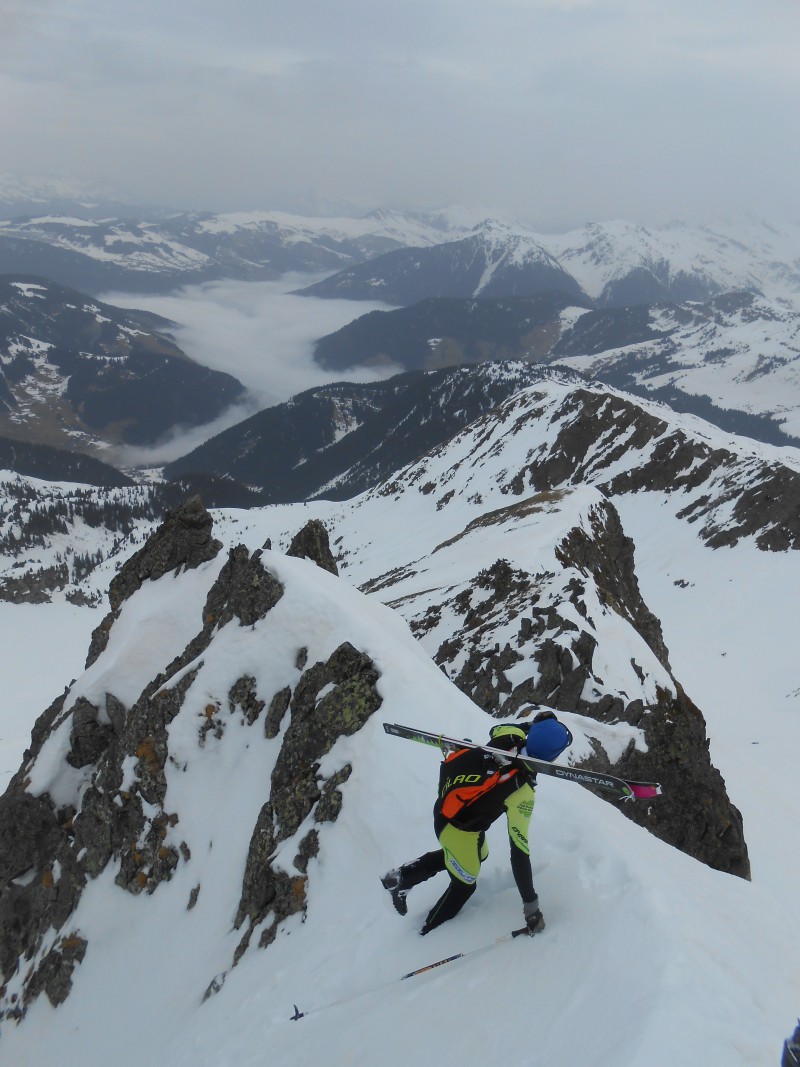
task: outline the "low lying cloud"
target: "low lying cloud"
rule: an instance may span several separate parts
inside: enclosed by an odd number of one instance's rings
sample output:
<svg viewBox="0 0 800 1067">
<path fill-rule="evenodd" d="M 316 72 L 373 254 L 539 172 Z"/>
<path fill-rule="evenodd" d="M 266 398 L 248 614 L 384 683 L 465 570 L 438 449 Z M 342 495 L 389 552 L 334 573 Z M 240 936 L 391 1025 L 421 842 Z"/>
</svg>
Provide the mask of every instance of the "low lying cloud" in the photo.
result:
<svg viewBox="0 0 800 1067">
<path fill-rule="evenodd" d="M 103 295 L 104 302 L 121 307 L 143 309 L 163 316 L 177 324 L 170 334 L 186 354 L 202 365 L 234 375 L 250 393 L 245 403 L 229 409 L 212 423 L 200 428 L 179 429 L 154 448 L 126 449 L 113 460 L 126 466 L 154 465 L 177 459 L 213 436 L 260 410 L 284 401 L 308 388 L 336 381 L 369 381 L 386 379 L 401 368 L 360 368 L 346 372 L 331 373 L 320 368 L 313 360 L 313 342 L 372 310 L 388 309 L 388 305 L 358 301 L 317 299 L 293 295 L 293 291 L 318 280 L 320 276 L 288 275 L 275 282 L 223 281 L 188 287 L 166 296 L 143 296 L 139 294 L 111 293 Z"/>
</svg>

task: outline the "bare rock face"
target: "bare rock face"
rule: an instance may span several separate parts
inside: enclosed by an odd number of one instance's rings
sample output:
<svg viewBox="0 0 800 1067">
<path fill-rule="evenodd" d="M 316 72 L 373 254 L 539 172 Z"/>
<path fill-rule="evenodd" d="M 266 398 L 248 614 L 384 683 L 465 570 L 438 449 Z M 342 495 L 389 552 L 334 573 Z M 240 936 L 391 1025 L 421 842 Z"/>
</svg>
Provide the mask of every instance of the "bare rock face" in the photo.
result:
<svg viewBox="0 0 800 1067">
<path fill-rule="evenodd" d="M 312 519 L 294 537 L 286 554 L 290 556 L 310 559 L 322 568 L 338 576 L 338 568 L 330 548 L 328 531 L 320 520 Z"/>
<path fill-rule="evenodd" d="M 564 564 L 591 573 L 598 588 L 618 613 L 625 617 L 641 635 L 662 664 L 669 668 L 668 651 L 664 643 L 660 621 L 648 608 L 640 593 L 634 565 L 634 542 L 624 532 L 616 509 L 610 506 L 601 513 L 597 512 L 593 515 L 591 532 L 575 527 L 556 549 L 556 558 Z"/>
<path fill-rule="evenodd" d="M 148 580 L 156 580 L 170 571 L 177 571 L 180 567 L 193 568 L 216 557 L 223 545 L 211 535 L 213 519 L 203 506 L 199 497 L 193 497 L 173 512 L 168 513 L 164 521 L 141 549 L 128 559 L 109 585 L 109 599 L 111 611 L 94 631 L 86 663 L 88 668 L 107 646 L 110 630 L 122 604 Z"/>
<path fill-rule="evenodd" d="M 286 708 L 291 715 L 271 778 L 270 797 L 261 810 L 251 841 L 235 927 L 247 926 L 236 959 L 247 946 L 252 931 L 271 911 L 273 920 L 261 932 L 260 943 L 263 947 L 274 940 L 280 920 L 306 908 L 306 870 L 309 859 L 318 849 L 318 831 L 312 828 L 303 838 L 294 862 L 297 875 L 272 866 L 271 859 L 279 844 L 294 835 L 311 812 L 317 825 L 337 818 L 342 802 L 339 786 L 349 778 L 352 768 L 348 763 L 327 780 L 319 778 L 319 762 L 340 737 L 356 733 L 382 704 L 376 686 L 379 675 L 370 658 L 346 641 L 324 662 L 316 663 L 303 672 Z"/>
<path fill-rule="evenodd" d="M 660 838 L 719 871 L 750 879 L 750 865 L 741 814 L 728 797 L 723 777 L 711 763 L 704 719 L 701 712 L 679 686 L 677 695 L 661 690 L 657 704 L 640 721 L 649 749 L 648 753 L 642 753 L 631 747 L 615 765 L 615 772 L 633 780 L 650 779 L 656 764 L 658 777 L 664 787 L 664 795 L 649 804 L 623 804 L 625 814 Z"/>
<path fill-rule="evenodd" d="M 723 776 L 711 763 L 704 716 L 675 681 L 675 693 L 659 688 L 656 702 L 645 715 L 638 705 L 617 711 L 619 718 L 643 729 L 649 752 L 641 753 L 632 746 L 615 768 L 616 772 L 633 780 L 658 778 L 664 787 L 664 795 L 651 805 L 623 805 L 627 815 L 659 837 L 714 868 L 748 879 L 751 873 L 741 814 L 728 798 Z M 598 587 L 619 614 L 628 619 L 668 671 L 669 661 L 659 622 L 643 602 L 635 575 L 633 541 L 624 535 L 615 509 L 609 507 L 606 518 L 594 520 L 591 538 L 583 531 L 573 530 L 557 549 L 557 556 L 567 563 L 590 572 Z M 591 654 L 586 662 L 587 676 L 591 671 Z M 596 706 L 588 712 L 596 717 L 601 709 Z M 592 639 L 584 630 L 582 638 Z"/>
</svg>

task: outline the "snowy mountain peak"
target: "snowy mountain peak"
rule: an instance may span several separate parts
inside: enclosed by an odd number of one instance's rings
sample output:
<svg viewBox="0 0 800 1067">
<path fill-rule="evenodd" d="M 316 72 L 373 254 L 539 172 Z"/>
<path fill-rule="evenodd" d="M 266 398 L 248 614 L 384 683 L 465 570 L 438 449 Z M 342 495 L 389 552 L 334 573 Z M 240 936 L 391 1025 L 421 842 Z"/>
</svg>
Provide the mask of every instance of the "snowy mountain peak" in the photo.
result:
<svg viewBox="0 0 800 1067">
<path fill-rule="evenodd" d="M 338 788 L 353 771 L 343 754 L 333 770 L 319 772 L 321 763 L 341 737 L 359 731 L 383 700 L 374 687 L 379 673 L 347 637 L 363 645 L 371 628 L 396 630 L 386 609 L 353 610 L 364 598 L 343 588 L 309 561 L 263 558 L 241 546 L 219 556 L 220 542 L 211 538 L 211 517 L 191 501 L 167 521 L 120 572 L 111 587 L 111 612 L 95 631 L 85 674 L 39 719 L 23 766 L 2 801 L 2 825 L 17 830 L 0 840 L 3 904 L 27 902 L 27 917 L 3 943 L 4 1014 L 20 1019 L 42 992 L 57 1006 L 68 997 L 75 967 L 92 948 L 98 910 L 127 908 L 114 886 L 131 896 L 166 895 L 173 916 L 194 908 L 202 892 L 201 913 L 211 906 L 224 928 L 227 908 L 236 916 L 232 929 L 213 945 L 214 966 L 207 971 L 204 986 L 212 987 L 219 970 L 236 965 L 256 932 L 262 947 L 274 940 L 279 922 L 307 908 L 308 861 L 319 851 L 320 826 L 335 820 L 342 802 Z M 278 847 L 300 849 L 293 867 L 273 856 Z M 23 953 L 32 964 L 17 975 L 11 958 Z M 223 784 L 236 765 L 236 788 Z M 271 650 L 260 667 L 258 648 Z"/>
</svg>

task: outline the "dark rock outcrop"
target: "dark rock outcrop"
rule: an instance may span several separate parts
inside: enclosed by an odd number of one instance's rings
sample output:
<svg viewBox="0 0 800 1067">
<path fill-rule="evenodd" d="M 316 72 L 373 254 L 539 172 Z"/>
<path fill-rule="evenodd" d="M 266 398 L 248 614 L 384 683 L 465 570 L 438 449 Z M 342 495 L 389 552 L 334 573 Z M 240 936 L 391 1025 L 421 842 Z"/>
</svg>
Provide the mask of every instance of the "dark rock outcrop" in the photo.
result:
<svg viewBox="0 0 800 1067">
<path fill-rule="evenodd" d="M 17 970 L 20 959 L 31 959 L 46 932 L 51 928 L 60 930 L 74 910 L 86 881 L 85 870 L 71 843 L 71 820 L 68 812 L 56 813 L 48 796 L 34 797 L 22 790 L 10 788 L 0 801 L 0 962 L 4 983 Z M 35 970 L 28 981 L 32 998 L 41 988 L 51 993 L 55 982 L 61 990 L 73 968 L 62 969 L 52 952 L 44 975 L 38 978 Z M 15 1011 L 22 1012 L 28 1002 L 15 1002 Z"/>
<path fill-rule="evenodd" d="M 641 595 L 635 573 L 633 540 L 625 535 L 616 509 L 609 505 L 601 511 L 595 511 L 591 518 L 591 532 L 574 527 L 556 550 L 556 558 L 563 564 L 591 574 L 607 605 L 628 621 L 644 639 L 662 665 L 669 669 L 668 651 L 664 643 L 660 621 L 648 608 Z M 593 640 L 590 634 L 585 633 L 583 640 Z"/>
<path fill-rule="evenodd" d="M 18 577 L 6 577 L 0 580 L 0 599 L 14 604 L 29 603 L 50 603 L 51 593 L 57 590 L 63 590 L 69 582 L 69 568 L 64 564 L 57 564 L 52 566 L 42 567 L 24 573 Z"/>
<path fill-rule="evenodd" d="M 331 550 L 328 532 L 324 524 L 320 520 L 314 519 L 308 522 L 294 537 L 286 554 L 294 557 L 310 559 L 320 567 L 338 576 L 338 568 Z"/>
<path fill-rule="evenodd" d="M 173 512 L 168 512 L 163 522 L 140 550 L 130 557 L 110 583 L 109 592 L 110 612 L 93 632 L 86 663 L 89 667 L 107 646 L 110 630 L 122 604 L 148 580 L 156 580 L 169 571 L 177 571 L 180 567 L 193 568 L 216 557 L 223 544 L 212 537 L 212 517 L 203 506 L 199 497 L 192 497 Z"/>
<path fill-rule="evenodd" d="M 316 824 L 335 820 L 341 807 L 340 785 L 349 778 L 352 769 L 348 763 L 326 780 L 319 776 L 319 762 L 341 736 L 355 734 L 383 702 L 376 686 L 379 674 L 369 658 L 346 641 L 324 662 L 316 663 L 304 671 L 287 705 L 291 713 L 271 779 L 269 799 L 261 809 L 251 840 L 235 927 L 239 928 L 248 923 L 237 953 L 237 960 L 248 944 L 253 930 L 271 915 L 271 921 L 261 930 L 260 945 L 267 945 L 274 939 L 279 921 L 306 908 L 307 861 L 319 850 L 318 831 L 312 827 L 302 838 L 294 865 L 297 873 L 292 875 L 271 862 L 278 844 L 295 835 L 312 811 Z M 285 698 L 279 693 L 281 707 Z"/>
<path fill-rule="evenodd" d="M 212 517 L 203 506 L 199 497 L 193 497 L 165 517 L 164 521 L 148 540 L 144 547 L 129 558 L 109 586 L 109 600 L 112 611 L 116 611 L 146 580 L 156 580 L 169 571 L 177 571 L 180 567 L 193 568 L 214 558 L 222 547 L 221 542 L 212 538 Z"/>
<path fill-rule="evenodd" d="M 741 814 L 728 797 L 723 777 L 712 764 L 708 752 L 709 745 L 703 715 L 678 685 L 677 695 L 661 690 L 657 702 L 640 721 L 648 747 L 648 753 L 643 753 L 631 747 L 614 766 L 614 772 L 633 780 L 650 778 L 655 767 L 664 791 L 663 795 L 649 804 L 623 804 L 625 814 L 660 838 L 716 869 L 745 878 L 750 878 L 750 867 Z"/>
</svg>

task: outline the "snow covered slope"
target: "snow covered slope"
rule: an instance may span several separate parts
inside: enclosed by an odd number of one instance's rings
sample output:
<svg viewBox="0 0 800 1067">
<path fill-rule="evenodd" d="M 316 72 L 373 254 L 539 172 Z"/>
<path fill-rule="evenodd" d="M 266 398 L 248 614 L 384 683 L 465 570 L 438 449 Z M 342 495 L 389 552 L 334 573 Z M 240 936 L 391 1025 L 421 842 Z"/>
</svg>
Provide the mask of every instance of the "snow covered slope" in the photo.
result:
<svg viewBox="0 0 800 1067">
<path fill-rule="evenodd" d="M 744 222 L 711 228 L 676 224 L 661 228 L 647 228 L 620 220 L 590 224 L 568 233 L 543 237 L 546 247 L 576 278 L 586 293 L 605 306 L 704 299 L 722 291 L 747 290 L 796 306 L 800 290 L 800 227 L 788 223 L 777 229 L 767 223 Z"/>
<path fill-rule="evenodd" d="M 49 932 L 29 963 L 34 966 L 54 947 L 42 983 L 58 998 L 66 974 L 73 988 L 56 1009 L 40 994 L 19 1026 L 4 1020 L 0 1052 L 8 1063 L 140 1064 L 143 1054 L 155 1065 L 250 1065 L 306 1062 L 407 1064 L 411 1053 L 448 1065 L 497 1055 L 498 1025 L 512 1005 L 521 1022 L 503 1037 L 531 1064 L 597 1062 L 664 1067 L 679 1062 L 770 1064 L 776 1062 L 800 992 L 793 956 L 799 923 L 778 882 L 745 881 L 713 871 L 666 846 L 576 785 L 546 780 L 539 785 L 534 823 L 534 877 L 549 925 L 536 939 L 506 942 L 403 982 L 402 974 L 459 952 L 477 951 L 520 924 L 520 903 L 510 874 L 502 833 L 490 834 L 491 853 L 476 895 L 458 918 L 422 940 L 415 931 L 443 887 L 435 881 L 414 891 L 405 920 L 396 915 L 377 879 L 386 868 L 431 847 L 430 800 L 438 762 L 431 750 L 384 736 L 381 721 L 407 721 L 451 733 L 482 736 L 487 719 L 434 665 L 393 612 L 307 561 L 264 551 L 260 558 L 225 554 L 144 580 L 124 598 L 91 667 L 72 685 L 38 754 L 27 763 L 28 793 L 83 807 L 38 899 L 55 908 L 71 862 L 92 864 L 101 848 L 112 849 L 108 865 L 88 881 L 62 933 Z M 317 758 L 317 789 L 286 789 L 285 762 L 303 720 L 313 726 L 305 742 L 314 744 L 336 712 L 338 683 L 312 665 L 331 662 L 345 640 L 373 663 L 380 705 L 355 732 L 346 732 Z M 256 899 L 247 880 L 258 834 L 272 825 L 282 839 L 261 856 L 279 891 L 287 886 L 296 906 L 276 928 L 269 903 L 237 925 L 243 903 Z M 105 708 L 118 750 L 98 777 L 77 755 L 92 735 L 62 713 L 89 703 Z M 115 809 L 127 813 L 129 834 L 105 844 L 96 815 Z M 239 514 L 222 523 L 254 537 L 259 515 Z M 5 997 L 20 997 L 28 966 L 7 983 Z M 34 869 L 13 874 L 21 893 L 37 883 Z M 277 824 L 265 816 L 265 799 L 282 813 Z M 305 765 L 298 763 L 291 778 L 304 784 Z M 291 708 L 273 699 L 290 688 Z M 108 778 L 112 764 L 124 770 L 122 780 Z M 308 1015 L 293 1022 L 294 1004 Z"/>
</svg>

